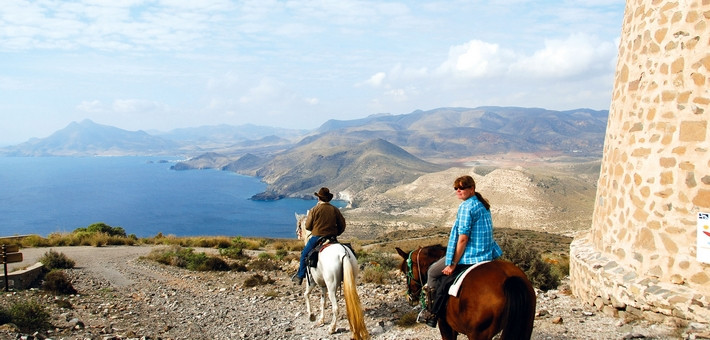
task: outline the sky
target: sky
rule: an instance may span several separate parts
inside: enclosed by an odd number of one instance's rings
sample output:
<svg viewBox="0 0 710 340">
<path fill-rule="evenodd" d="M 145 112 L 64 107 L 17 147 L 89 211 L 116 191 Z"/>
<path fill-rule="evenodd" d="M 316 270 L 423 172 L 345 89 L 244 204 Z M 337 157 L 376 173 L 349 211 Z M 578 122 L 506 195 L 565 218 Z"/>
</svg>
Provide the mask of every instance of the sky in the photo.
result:
<svg viewBox="0 0 710 340">
<path fill-rule="evenodd" d="M 366 1 L 334 0 L 294 1 L 168 0 L 2 0 L 0 16 L 0 145 L 10 145 L 48 136 L 72 122 L 87 119 L 128 130 L 167 131 L 177 128 L 224 124 L 239 126 L 245 124 L 313 130 L 330 119 L 349 120 L 382 113 L 401 114 L 444 107 L 517 106 L 564 110 L 583 108 L 609 110 L 625 0 L 578 0 Z"/>
</svg>

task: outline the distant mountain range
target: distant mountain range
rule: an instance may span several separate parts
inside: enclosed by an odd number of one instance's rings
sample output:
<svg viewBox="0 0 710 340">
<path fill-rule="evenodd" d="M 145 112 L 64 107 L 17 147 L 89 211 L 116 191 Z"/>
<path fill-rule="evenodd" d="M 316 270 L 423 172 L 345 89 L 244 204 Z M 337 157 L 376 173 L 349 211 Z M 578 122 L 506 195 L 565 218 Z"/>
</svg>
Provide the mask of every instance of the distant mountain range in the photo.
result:
<svg viewBox="0 0 710 340">
<path fill-rule="evenodd" d="M 0 149 L 0 155 L 9 156 L 161 155 L 185 155 L 191 159 L 173 166 L 175 170 L 215 168 L 261 177 L 268 185 L 267 190 L 254 198 L 275 199 L 283 197 L 310 197 L 323 185 L 352 198 L 363 192 L 383 190 L 391 186 L 409 182 L 424 174 L 463 164 L 480 156 L 512 153 L 541 154 L 557 156 L 601 158 L 608 112 L 583 109 L 564 111 L 514 107 L 480 107 L 475 108 L 443 108 L 400 115 L 381 114 L 354 120 L 330 120 L 314 131 L 282 129 L 250 125 L 236 126 L 223 125 L 173 130 L 167 133 L 149 133 L 142 131 L 128 131 L 86 120 L 79 123 L 74 122 L 46 138 L 30 140 L 21 144 Z"/>
</svg>

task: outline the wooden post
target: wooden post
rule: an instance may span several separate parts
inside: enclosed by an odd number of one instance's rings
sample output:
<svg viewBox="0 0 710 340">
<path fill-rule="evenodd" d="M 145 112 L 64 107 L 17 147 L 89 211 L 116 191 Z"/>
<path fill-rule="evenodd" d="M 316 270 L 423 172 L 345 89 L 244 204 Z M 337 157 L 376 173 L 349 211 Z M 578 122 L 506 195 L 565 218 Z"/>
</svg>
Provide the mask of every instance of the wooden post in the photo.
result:
<svg viewBox="0 0 710 340">
<path fill-rule="evenodd" d="M 2 252 L 2 260 L 4 268 L 5 291 L 9 291 L 9 282 L 8 277 L 7 264 L 10 263 L 20 262 L 23 260 L 22 253 L 19 253 L 19 245 L 8 245 L 2 244 L 1 248 Z"/>
</svg>

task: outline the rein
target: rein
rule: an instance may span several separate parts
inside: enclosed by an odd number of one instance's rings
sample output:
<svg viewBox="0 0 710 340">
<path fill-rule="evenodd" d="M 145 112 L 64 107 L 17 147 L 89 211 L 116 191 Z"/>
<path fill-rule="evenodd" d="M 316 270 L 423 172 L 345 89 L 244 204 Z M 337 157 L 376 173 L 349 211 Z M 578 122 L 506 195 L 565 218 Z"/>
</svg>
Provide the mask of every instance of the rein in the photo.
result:
<svg viewBox="0 0 710 340">
<path fill-rule="evenodd" d="M 426 277 L 423 278 L 419 259 L 422 248 L 411 251 L 407 259 L 407 269 L 408 267 L 407 276 L 408 280 L 407 285 L 407 294 L 411 296 L 411 283 L 413 282 L 421 288 L 426 284 Z M 417 252 L 416 257 L 417 268 L 419 275 L 419 280 L 416 280 L 414 277 L 412 256 L 415 251 Z M 420 293 L 420 302 L 423 307 L 425 304 L 425 295 Z"/>
</svg>

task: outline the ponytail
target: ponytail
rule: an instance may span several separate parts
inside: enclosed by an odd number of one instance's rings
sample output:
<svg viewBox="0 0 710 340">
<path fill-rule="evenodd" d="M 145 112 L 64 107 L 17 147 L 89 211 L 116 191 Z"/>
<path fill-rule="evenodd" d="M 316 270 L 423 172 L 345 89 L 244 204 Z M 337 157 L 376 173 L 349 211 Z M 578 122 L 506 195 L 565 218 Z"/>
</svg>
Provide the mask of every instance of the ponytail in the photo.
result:
<svg viewBox="0 0 710 340">
<path fill-rule="evenodd" d="M 490 210 L 490 203 L 484 198 L 483 197 L 479 192 L 475 192 L 475 195 L 477 198 L 484 206 L 489 212 Z"/>
</svg>

